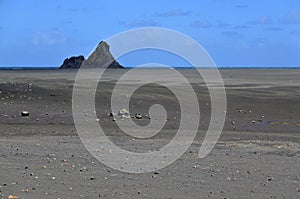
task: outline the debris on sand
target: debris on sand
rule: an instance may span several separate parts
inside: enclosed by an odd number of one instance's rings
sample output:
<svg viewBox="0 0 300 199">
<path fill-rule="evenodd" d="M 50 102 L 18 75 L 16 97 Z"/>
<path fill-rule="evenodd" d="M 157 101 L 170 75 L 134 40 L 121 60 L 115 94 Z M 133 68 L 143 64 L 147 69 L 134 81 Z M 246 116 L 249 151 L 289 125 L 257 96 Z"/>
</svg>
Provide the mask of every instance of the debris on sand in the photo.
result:
<svg viewBox="0 0 300 199">
<path fill-rule="evenodd" d="M 21 114 L 22 117 L 28 117 L 30 113 L 28 112 L 30 111 L 22 111 Z"/>
<path fill-rule="evenodd" d="M 129 112 L 124 108 L 120 110 L 118 114 L 121 118 L 130 118 Z"/>
<path fill-rule="evenodd" d="M 135 115 L 136 120 L 137 119 L 142 119 L 143 118 L 141 114 L 137 113 Z"/>
<path fill-rule="evenodd" d="M 232 121 L 231 124 L 234 125 L 235 125 L 235 121 Z"/>
<path fill-rule="evenodd" d="M 15 195 L 10 195 L 9 194 L 8 199 L 18 199 L 19 197 Z"/>
</svg>

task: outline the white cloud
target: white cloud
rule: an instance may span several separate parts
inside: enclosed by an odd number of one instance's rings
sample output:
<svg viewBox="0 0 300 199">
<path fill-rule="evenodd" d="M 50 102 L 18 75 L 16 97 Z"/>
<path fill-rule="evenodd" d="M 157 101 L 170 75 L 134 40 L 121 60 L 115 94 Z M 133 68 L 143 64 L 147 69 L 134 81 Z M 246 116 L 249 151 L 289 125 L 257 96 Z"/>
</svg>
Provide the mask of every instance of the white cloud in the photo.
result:
<svg viewBox="0 0 300 199">
<path fill-rule="evenodd" d="M 300 24 L 300 11 L 295 11 L 293 12 L 292 12 L 285 16 L 282 21 L 284 24 L 291 25 L 296 24 Z"/>
<path fill-rule="evenodd" d="M 159 26 L 160 24 L 155 21 L 151 20 L 143 20 L 138 19 L 134 20 L 130 22 L 120 22 L 120 24 L 124 25 L 124 26 L 132 28 L 133 27 L 142 27 L 155 26 Z"/>
<path fill-rule="evenodd" d="M 221 33 L 223 35 L 227 37 L 229 37 L 235 39 L 243 39 L 245 36 L 242 34 L 236 31 L 225 31 Z"/>
<path fill-rule="evenodd" d="M 58 31 L 41 31 L 33 34 L 32 39 L 32 43 L 35 45 L 55 45 L 64 43 L 67 39 L 63 34 Z"/>
<path fill-rule="evenodd" d="M 261 17 L 253 21 L 248 22 L 249 24 L 258 25 L 265 25 L 272 24 L 273 22 L 272 17 L 270 16 L 261 16 Z"/>
<path fill-rule="evenodd" d="M 208 21 L 194 21 L 191 25 L 191 27 L 198 28 L 210 28 L 212 26 L 210 22 Z"/>
<path fill-rule="evenodd" d="M 154 16 L 159 17 L 178 17 L 190 15 L 191 13 L 190 11 L 186 11 L 179 9 L 175 9 L 177 10 L 171 10 L 166 12 L 158 13 L 154 14 Z"/>
</svg>

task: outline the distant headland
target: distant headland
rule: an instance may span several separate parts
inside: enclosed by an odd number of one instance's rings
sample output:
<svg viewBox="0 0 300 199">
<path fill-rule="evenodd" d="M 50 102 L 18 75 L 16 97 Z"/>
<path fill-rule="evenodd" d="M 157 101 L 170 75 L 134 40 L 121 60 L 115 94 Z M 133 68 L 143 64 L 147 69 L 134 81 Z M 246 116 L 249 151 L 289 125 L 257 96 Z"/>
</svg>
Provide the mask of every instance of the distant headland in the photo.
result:
<svg viewBox="0 0 300 199">
<path fill-rule="evenodd" d="M 89 68 L 116 68 L 114 69 L 121 68 L 125 68 L 117 62 L 112 55 L 109 50 L 109 46 L 105 41 L 101 41 L 91 55 L 86 59 L 85 59 L 83 55 L 70 57 L 71 58 L 66 58 L 63 63 L 59 68 L 60 69 L 70 69 Z"/>
</svg>

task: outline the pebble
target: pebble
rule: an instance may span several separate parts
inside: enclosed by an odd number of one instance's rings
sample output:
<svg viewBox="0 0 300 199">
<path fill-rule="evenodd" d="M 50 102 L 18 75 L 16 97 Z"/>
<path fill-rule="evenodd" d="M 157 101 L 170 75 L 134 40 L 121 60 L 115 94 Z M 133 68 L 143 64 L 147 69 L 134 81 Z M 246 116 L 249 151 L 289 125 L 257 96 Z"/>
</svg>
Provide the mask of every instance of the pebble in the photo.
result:
<svg viewBox="0 0 300 199">
<path fill-rule="evenodd" d="M 10 195 L 9 194 L 8 199 L 18 199 L 19 197 L 15 195 Z"/>
<path fill-rule="evenodd" d="M 129 112 L 124 108 L 120 110 L 118 114 L 121 118 L 130 118 L 129 113 Z"/>
<path fill-rule="evenodd" d="M 141 114 L 136 113 L 135 116 L 136 119 L 142 119 L 143 118 Z"/>
<path fill-rule="evenodd" d="M 21 114 L 21 116 L 26 117 L 27 117 L 31 114 L 27 111 L 22 111 Z"/>
</svg>

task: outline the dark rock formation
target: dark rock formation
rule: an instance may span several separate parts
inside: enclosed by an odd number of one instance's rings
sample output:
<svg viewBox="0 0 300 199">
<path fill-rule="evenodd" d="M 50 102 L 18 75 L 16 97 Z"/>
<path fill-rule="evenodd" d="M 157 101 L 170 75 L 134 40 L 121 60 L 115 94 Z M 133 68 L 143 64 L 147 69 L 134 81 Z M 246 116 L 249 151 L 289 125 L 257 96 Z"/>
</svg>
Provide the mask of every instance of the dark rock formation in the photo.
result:
<svg viewBox="0 0 300 199">
<path fill-rule="evenodd" d="M 102 41 L 101 41 L 91 55 L 85 60 L 83 56 L 73 57 L 70 58 L 65 60 L 63 64 L 60 68 L 72 68 L 76 69 L 81 68 L 125 68 L 119 64 L 114 58 L 110 52 L 109 50 L 109 46 L 106 42 Z"/>
<path fill-rule="evenodd" d="M 109 46 L 106 42 L 102 41 L 101 41 L 93 52 L 83 63 L 83 67 L 86 68 L 125 68 L 119 64 L 114 58 L 110 52 L 109 50 Z"/>
<path fill-rule="evenodd" d="M 80 55 L 81 56 L 75 56 L 65 59 L 63 63 L 60 67 L 60 69 L 76 69 L 80 68 L 80 65 L 81 67 L 83 61 L 85 60 L 84 56 Z"/>
</svg>

